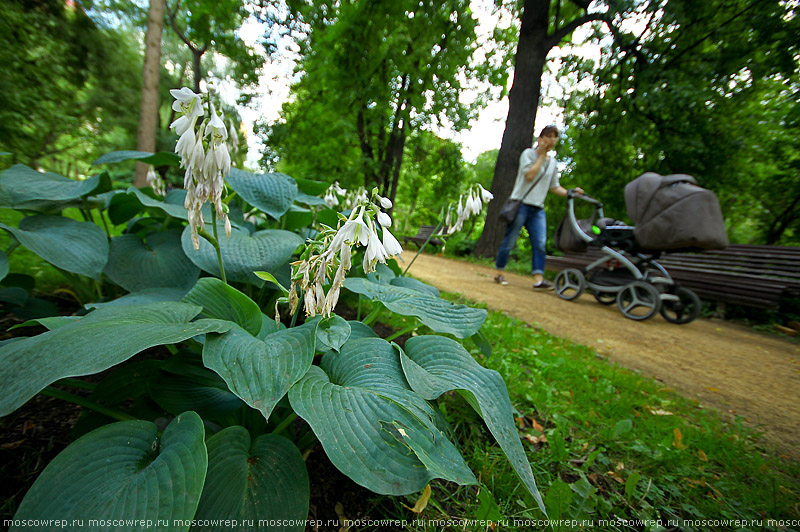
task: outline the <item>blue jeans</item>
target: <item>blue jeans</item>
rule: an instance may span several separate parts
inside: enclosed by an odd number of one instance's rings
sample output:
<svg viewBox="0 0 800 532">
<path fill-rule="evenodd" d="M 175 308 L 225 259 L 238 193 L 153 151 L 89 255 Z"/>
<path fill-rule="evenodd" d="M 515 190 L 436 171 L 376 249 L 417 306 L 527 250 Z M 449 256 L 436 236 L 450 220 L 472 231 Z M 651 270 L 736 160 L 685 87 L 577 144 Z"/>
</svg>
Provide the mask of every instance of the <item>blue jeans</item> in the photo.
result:
<svg viewBox="0 0 800 532">
<path fill-rule="evenodd" d="M 497 270 L 503 270 L 508 262 L 509 254 L 515 245 L 522 227 L 526 227 L 529 237 L 533 252 L 532 257 L 532 275 L 543 274 L 546 256 L 546 233 L 547 229 L 545 212 L 543 208 L 522 204 L 513 223 L 507 225 L 505 235 L 496 258 L 496 266 Z"/>
</svg>

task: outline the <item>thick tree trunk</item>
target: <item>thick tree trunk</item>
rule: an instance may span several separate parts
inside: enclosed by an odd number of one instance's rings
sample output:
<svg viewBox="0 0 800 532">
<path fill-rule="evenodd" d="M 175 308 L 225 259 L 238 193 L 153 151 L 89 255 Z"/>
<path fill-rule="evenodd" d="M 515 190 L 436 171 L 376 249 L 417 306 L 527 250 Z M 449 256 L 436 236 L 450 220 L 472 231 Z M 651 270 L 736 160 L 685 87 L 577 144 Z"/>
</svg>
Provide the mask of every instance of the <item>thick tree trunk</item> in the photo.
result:
<svg viewBox="0 0 800 532">
<path fill-rule="evenodd" d="M 162 35 L 164 23 L 164 13 L 165 5 L 164 0 L 150 0 L 148 15 L 148 21 L 145 42 L 145 50 L 142 91 L 137 142 L 137 151 L 155 152 L 156 146 L 156 134 L 158 119 L 158 96 L 160 69 Z M 146 177 L 149 165 L 137 162 L 134 182 L 134 186 L 141 187 L 146 185 Z"/>
<path fill-rule="evenodd" d="M 491 190 L 495 199 L 489 203 L 484 229 L 474 249 L 474 255 L 484 257 L 494 257 L 498 250 L 506 227 L 497 216 L 504 202 L 510 195 L 513 188 L 518 168 L 519 158 L 523 150 L 532 145 L 535 120 L 541 92 L 541 81 L 548 51 L 552 45 L 548 32 L 550 0 L 525 0 L 521 17 L 521 29 L 515 59 L 514 79 L 509 94 L 509 111 L 495 169 Z"/>
</svg>

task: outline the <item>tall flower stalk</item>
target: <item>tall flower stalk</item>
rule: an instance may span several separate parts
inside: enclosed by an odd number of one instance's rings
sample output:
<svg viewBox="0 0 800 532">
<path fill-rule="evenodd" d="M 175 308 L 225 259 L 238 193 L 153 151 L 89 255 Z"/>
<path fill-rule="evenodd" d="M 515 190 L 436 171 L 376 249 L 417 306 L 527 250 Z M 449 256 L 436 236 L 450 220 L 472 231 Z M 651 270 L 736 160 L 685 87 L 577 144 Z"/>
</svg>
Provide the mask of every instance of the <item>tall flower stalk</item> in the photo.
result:
<svg viewBox="0 0 800 532">
<path fill-rule="evenodd" d="M 374 272 L 378 263 L 386 263 L 388 259 L 399 256 L 404 251 L 389 229 L 392 223 L 391 217 L 380 209 L 391 209 L 392 201 L 378 195 L 376 187 L 370 197 L 363 198 L 351 209 L 349 217 L 341 215 L 337 229 L 325 226 L 315 240 L 309 241 L 300 259 L 292 264 L 292 286 L 289 292 L 290 309 L 293 314 L 298 307 L 302 293 L 305 314 L 309 316 L 321 315 L 330 316 L 337 303 L 346 276 L 352 265 L 351 259 L 354 252 L 359 246 L 365 248 L 362 266 L 365 273 Z"/>
<path fill-rule="evenodd" d="M 216 249 L 222 280 L 226 281 L 217 231 L 217 220 L 223 221 L 226 237 L 231 235 L 231 226 L 228 216 L 228 206 L 222 202 L 225 178 L 230 174 L 231 160 L 227 145 L 228 132 L 222 119 L 217 113 L 209 94 L 199 95 L 185 87 L 169 91 L 175 99 L 172 108 L 181 115 L 169 126 L 180 136 L 174 151 L 181 157 L 181 166 L 184 170 L 184 187 L 186 191 L 186 197 L 184 205 L 187 209 L 192 243 L 195 250 L 199 249 L 199 236 L 204 236 Z M 207 201 L 212 205 L 213 238 L 205 232 L 205 223 L 201 210 Z"/>
</svg>

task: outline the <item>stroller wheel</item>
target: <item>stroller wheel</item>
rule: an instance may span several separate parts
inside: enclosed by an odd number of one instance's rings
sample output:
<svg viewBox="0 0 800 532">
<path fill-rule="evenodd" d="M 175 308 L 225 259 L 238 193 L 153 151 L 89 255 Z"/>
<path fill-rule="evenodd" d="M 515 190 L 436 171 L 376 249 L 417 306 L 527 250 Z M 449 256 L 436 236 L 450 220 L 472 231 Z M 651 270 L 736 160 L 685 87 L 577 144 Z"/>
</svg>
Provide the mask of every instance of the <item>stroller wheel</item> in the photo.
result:
<svg viewBox="0 0 800 532">
<path fill-rule="evenodd" d="M 578 298 L 583 292 L 586 286 L 586 281 L 584 275 L 580 270 L 573 268 L 561 270 L 555 279 L 554 286 L 556 294 L 561 298 L 567 300 L 572 300 Z"/>
<path fill-rule="evenodd" d="M 603 292 L 597 291 L 592 293 L 597 302 L 603 305 L 610 305 L 615 303 L 617 295 L 617 293 L 609 292 Z"/>
<path fill-rule="evenodd" d="M 665 299 L 662 303 L 661 314 L 667 322 L 678 324 L 685 324 L 691 322 L 699 316 L 702 304 L 698 296 L 692 290 L 682 287 L 678 287 L 671 295 L 674 299 Z"/>
<path fill-rule="evenodd" d="M 648 283 L 640 281 L 634 281 L 623 288 L 617 295 L 617 305 L 621 313 L 627 318 L 639 321 L 645 320 L 650 318 L 659 312 L 661 304 L 660 295 L 657 289 Z"/>
</svg>

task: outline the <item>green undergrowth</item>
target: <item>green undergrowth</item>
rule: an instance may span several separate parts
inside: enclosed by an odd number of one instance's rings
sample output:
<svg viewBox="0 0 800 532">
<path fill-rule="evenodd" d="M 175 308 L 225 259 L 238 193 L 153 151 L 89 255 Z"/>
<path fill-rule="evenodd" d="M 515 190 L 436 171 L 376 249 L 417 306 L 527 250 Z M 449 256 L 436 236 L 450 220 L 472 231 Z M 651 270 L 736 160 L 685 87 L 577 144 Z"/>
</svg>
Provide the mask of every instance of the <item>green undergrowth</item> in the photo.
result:
<svg viewBox="0 0 800 532">
<path fill-rule="evenodd" d="M 488 359 L 470 340 L 463 343 L 482 364 L 504 376 L 512 404 L 517 410 L 517 425 L 552 520 L 567 520 L 549 530 L 793 530 L 785 522 L 800 519 L 800 466 L 764 446 L 759 434 L 740 420 L 729 421 L 661 384 L 603 359 L 591 349 L 547 333 L 492 310 L 482 330 L 494 349 Z M 494 519 L 501 530 L 541 530 L 543 516 L 523 487 L 479 418 L 459 395 L 453 393 L 442 402 L 470 464 L 483 486 L 466 488 L 435 482 L 430 503 L 411 530 L 434 530 L 446 519 Z M 396 316 L 386 322 L 397 330 L 406 329 L 408 319 Z M 449 299 L 479 307 L 459 296 L 445 295 Z M 478 523 L 465 529 L 484 530 Z M 402 508 L 396 509 L 406 515 L 414 515 Z"/>
</svg>

